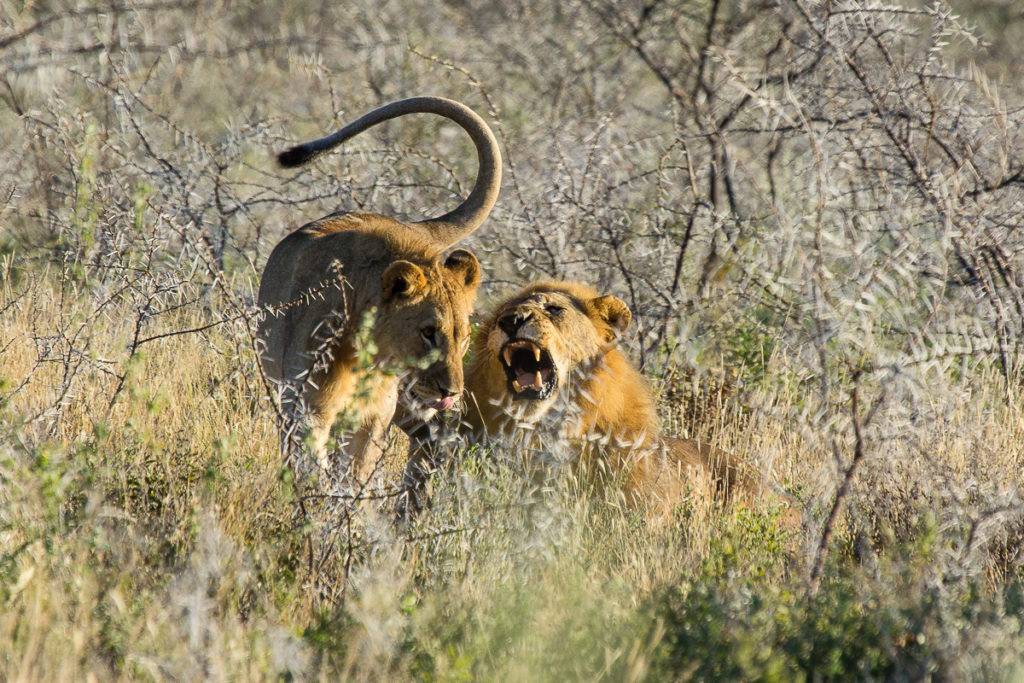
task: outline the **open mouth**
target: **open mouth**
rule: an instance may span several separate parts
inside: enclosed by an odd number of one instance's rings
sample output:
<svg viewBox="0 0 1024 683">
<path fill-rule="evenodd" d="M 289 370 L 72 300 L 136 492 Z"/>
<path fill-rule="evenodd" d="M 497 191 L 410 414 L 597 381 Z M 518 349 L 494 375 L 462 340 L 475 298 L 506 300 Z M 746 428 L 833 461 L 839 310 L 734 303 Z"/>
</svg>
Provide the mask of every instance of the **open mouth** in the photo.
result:
<svg viewBox="0 0 1024 683">
<path fill-rule="evenodd" d="M 553 392 L 557 383 L 557 375 L 550 353 L 528 340 L 514 340 L 509 342 L 502 348 L 501 357 L 508 382 L 509 389 L 514 399 L 537 400 L 548 398 Z"/>
</svg>

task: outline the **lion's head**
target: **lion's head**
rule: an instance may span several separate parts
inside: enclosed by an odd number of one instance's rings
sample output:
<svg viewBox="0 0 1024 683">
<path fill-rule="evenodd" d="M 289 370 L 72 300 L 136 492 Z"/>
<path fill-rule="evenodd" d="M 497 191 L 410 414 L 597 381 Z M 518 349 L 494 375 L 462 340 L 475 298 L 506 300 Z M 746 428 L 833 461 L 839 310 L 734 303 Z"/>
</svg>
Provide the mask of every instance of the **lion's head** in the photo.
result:
<svg viewBox="0 0 1024 683">
<path fill-rule="evenodd" d="M 399 399 L 409 408 L 420 414 L 451 408 L 463 390 L 463 373 L 462 358 L 470 343 L 469 316 L 472 310 L 480 277 L 479 263 L 473 254 L 463 249 L 452 251 L 445 261 L 419 265 L 403 260 L 394 261 L 383 273 L 381 305 L 374 327 L 374 339 L 378 346 L 379 360 L 407 366 L 409 370 L 405 375 Z"/>
<path fill-rule="evenodd" d="M 568 391 L 579 386 L 582 376 L 605 360 L 612 341 L 629 326 L 631 314 L 626 304 L 614 296 L 603 295 L 583 284 L 550 281 L 532 284 L 498 306 L 479 332 L 473 360 L 474 393 L 491 402 L 503 402 L 505 410 L 521 421 L 536 421 L 561 398 L 574 402 L 578 398 L 562 396 Z"/>
</svg>

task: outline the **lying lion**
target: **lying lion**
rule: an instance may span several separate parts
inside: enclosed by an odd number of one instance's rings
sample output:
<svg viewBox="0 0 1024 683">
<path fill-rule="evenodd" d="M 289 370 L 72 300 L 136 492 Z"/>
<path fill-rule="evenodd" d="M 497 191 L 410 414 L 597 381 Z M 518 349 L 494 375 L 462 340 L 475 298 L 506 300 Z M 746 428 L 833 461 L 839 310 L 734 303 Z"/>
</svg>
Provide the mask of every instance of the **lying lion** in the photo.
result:
<svg viewBox="0 0 1024 683">
<path fill-rule="evenodd" d="M 433 113 L 452 120 L 468 132 L 478 152 L 479 173 L 471 193 L 457 208 L 437 218 L 410 223 L 371 213 L 337 213 L 307 224 L 288 235 L 272 250 L 261 279 L 258 302 L 268 311 L 257 330 L 264 348 L 260 359 L 266 376 L 281 385 L 281 402 L 286 416 L 304 416 L 321 471 L 332 476 L 342 474 L 328 456 L 326 447 L 333 423 L 342 410 L 355 414 L 355 425 L 339 436 L 340 448 L 351 462 L 349 472 L 365 481 L 381 456 L 381 439 L 397 413 L 423 418 L 452 407 L 463 389 L 462 357 L 470 340 L 469 318 L 480 279 L 479 263 L 473 253 L 459 248 L 444 257 L 442 253 L 477 229 L 493 209 L 501 183 L 501 157 L 497 142 L 485 122 L 471 110 L 457 102 L 435 97 L 415 97 L 380 107 L 329 136 L 287 150 L 278 157 L 283 166 L 295 166 L 309 161 L 379 122 L 412 113 Z"/>
<path fill-rule="evenodd" d="M 653 393 L 640 373 L 612 343 L 631 322 L 631 312 L 624 302 L 613 296 L 603 296 L 585 284 L 551 281 L 532 284 L 498 306 L 478 331 L 466 377 L 468 400 L 467 422 L 477 439 L 509 438 L 526 434 L 540 445 L 569 440 L 578 456 L 578 468 L 619 484 L 629 505 L 646 508 L 654 518 L 663 518 L 688 494 L 714 497 L 721 501 L 752 502 L 760 493 L 749 472 L 728 453 L 694 441 L 662 436 Z"/>
</svg>

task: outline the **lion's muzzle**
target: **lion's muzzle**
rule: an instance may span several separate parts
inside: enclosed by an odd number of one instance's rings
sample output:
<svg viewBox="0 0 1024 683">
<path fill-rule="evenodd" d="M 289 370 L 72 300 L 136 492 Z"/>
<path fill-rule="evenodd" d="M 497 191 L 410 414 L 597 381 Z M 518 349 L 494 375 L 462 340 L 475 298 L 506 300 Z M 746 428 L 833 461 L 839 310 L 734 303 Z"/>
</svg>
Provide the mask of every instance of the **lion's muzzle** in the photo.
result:
<svg viewBox="0 0 1024 683">
<path fill-rule="evenodd" d="M 430 406 L 433 409 L 439 411 L 444 411 L 452 408 L 455 404 L 457 400 L 457 395 L 451 395 L 441 398 Z"/>
</svg>

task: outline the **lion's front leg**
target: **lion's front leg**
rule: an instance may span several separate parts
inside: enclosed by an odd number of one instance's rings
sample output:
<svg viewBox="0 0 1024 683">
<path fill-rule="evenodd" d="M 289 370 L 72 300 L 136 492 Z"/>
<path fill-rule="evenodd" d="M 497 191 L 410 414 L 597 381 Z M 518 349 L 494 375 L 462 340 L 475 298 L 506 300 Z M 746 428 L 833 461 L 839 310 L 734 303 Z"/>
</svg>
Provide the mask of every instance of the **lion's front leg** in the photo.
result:
<svg viewBox="0 0 1024 683">
<path fill-rule="evenodd" d="M 351 435 L 344 447 L 349 463 L 346 478 L 356 485 L 365 485 L 383 462 L 384 450 L 382 445 L 386 429 L 386 424 L 382 426 L 375 421 L 372 425 L 365 425 Z"/>
<path fill-rule="evenodd" d="M 457 436 L 455 426 L 448 423 L 446 414 L 438 413 L 426 419 L 412 411 L 399 407 L 396 412 L 394 424 L 408 435 L 409 444 L 406 467 L 402 480 L 402 489 L 395 512 L 397 521 L 401 522 L 418 513 L 428 504 L 429 492 L 426 485 L 435 470 L 444 463 L 446 454 L 453 450 Z"/>
<path fill-rule="evenodd" d="M 360 427 L 350 434 L 343 445 L 343 451 L 348 457 L 348 477 L 361 484 L 367 482 L 382 464 L 386 432 L 394 417 L 398 400 L 398 380 L 394 377 L 376 377 L 374 386 L 370 387 L 367 399 L 360 407 Z"/>
</svg>

